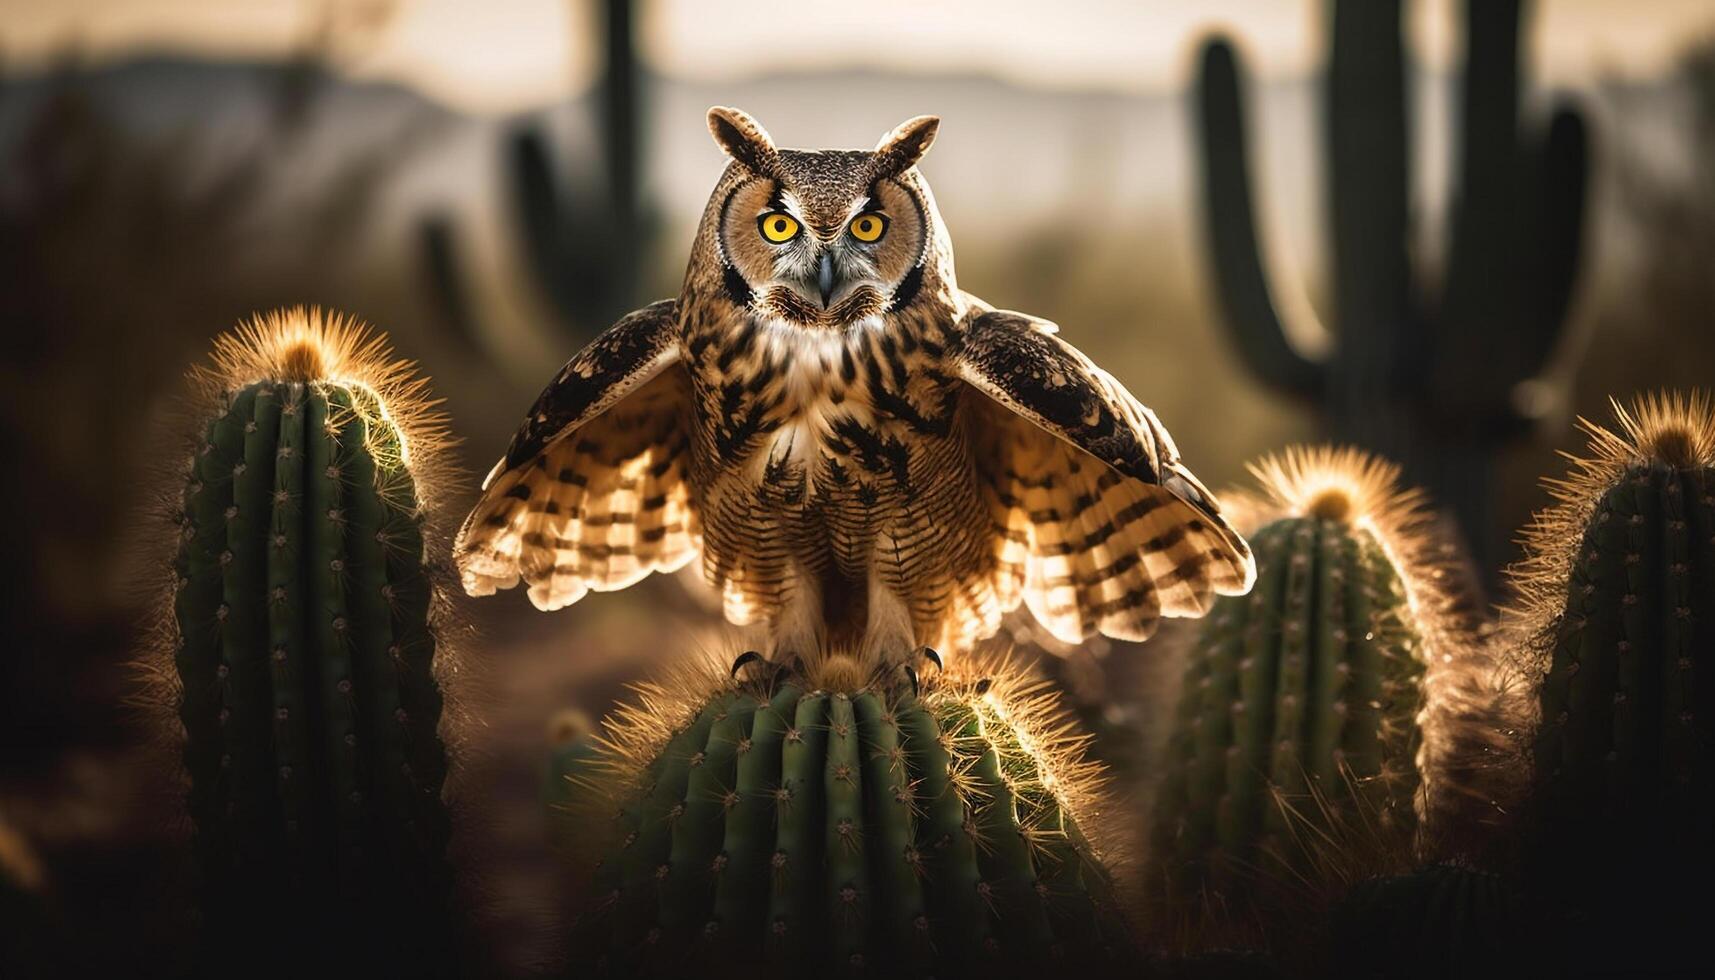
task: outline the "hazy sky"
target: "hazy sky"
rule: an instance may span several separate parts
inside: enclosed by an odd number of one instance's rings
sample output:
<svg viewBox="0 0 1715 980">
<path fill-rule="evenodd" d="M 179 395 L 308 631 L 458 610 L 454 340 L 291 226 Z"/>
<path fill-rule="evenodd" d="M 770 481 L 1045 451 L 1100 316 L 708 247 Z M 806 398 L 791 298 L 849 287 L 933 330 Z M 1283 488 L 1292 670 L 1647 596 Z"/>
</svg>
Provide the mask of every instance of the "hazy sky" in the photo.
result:
<svg viewBox="0 0 1715 980">
<path fill-rule="evenodd" d="M 1035 84 L 1128 89 L 1165 89 L 1183 84 L 1195 37 L 1219 25 L 1242 37 L 1255 70 L 1272 75 L 1303 74 L 1320 63 L 1320 0 L 861 0 L 641 0 L 643 56 L 655 71 L 690 77 L 735 77 L 785 69 L 836 65 L 916 72 L 986 72 Z M 277 55 L 303 43 L 331 15 L 340 26 L 337 61 L 353 75 L 401 80 L 461 109 L 510 112 L 548 103 L 587 84 L 596 62 L 592 0 L 172 0 L 0 0 L 0 64 L 29 68 L 73 44 L 92 60 L 146 51 L 185 51 L 236 56 Z M 1651 74 L 1692 37 L 1715 31 L 1715 4 L 1707 0 L 1538 0 L 1532 32 L 1534 71 L 1549 83 L 1575 83 L 1603 71 Z M 1421 0 L 1411 5 L 1413 44 L 1431 64 L 1444 65 L 1455 53 L 1454 0 Z M 392 6 L 391 17 L 371 15 Z"/>
</svg>

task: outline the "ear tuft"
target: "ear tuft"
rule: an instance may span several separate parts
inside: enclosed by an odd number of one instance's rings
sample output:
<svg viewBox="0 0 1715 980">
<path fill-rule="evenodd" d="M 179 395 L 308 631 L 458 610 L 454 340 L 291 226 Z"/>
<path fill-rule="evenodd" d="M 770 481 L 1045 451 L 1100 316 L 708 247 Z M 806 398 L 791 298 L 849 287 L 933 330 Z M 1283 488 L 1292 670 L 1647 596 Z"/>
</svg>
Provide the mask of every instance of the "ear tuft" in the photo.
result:
<svg viewBox="0 0 1715 980">
<path fill-rule="evenodd" d="M 727 154 L 753 171 L 763 173 L 770 171 L 777 152 L 774 142 L 765 129 L 751 116 L 739 109 L 721 106 L 709 108 L 707 118 L 708 126 L 715 141 Z"/>
<path fill-rule="evenodd" d="M 890 176 L 900 173 L 916 164 L 932 144 L 936 136 L 940 122 L 938 117 L 926 115 L 912 118 L 901 124 L 878 143 L 875 150 L 876 158 L 875 168 L 878 176 Z"/>
</svg>

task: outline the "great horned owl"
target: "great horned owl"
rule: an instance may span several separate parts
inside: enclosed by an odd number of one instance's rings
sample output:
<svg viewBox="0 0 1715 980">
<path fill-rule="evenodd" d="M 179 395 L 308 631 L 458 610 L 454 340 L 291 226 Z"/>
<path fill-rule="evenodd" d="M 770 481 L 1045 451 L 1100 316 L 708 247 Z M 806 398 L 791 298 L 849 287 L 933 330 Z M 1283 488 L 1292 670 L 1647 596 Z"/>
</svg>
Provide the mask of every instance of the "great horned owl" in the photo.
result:
<svg viewBox="0 0 1715 980">
<path fill-rule="evenodd" d="M 1146 639 L 1162 616 L 1201 616 L 1217 594 L 1243 594 L 1256 575 L 1250 551 L 1188 468 L 1156 416 L 1040 318 L 995 309 L 956 286 L 952 246 L 917 163 L 936 136 L 938 119 L 915 117 L 884 137 L 873 151 L 779 149 L 755 119 L 719 106 L 707 115 L 713 137 L 731 158 L 705 208 L 680 296 L 630 314 L 573 357 L 537 399 L 459 534 L 456 552 L 466 590 L 482 595 L 526 581 L 533 604 L 551 610 L 700 558 L 734 624 L 764 623 L 775 654 L 814 660 L 848 658 L 873 669 L 928 647 L 957 650 L 990 635 L 1021 600 L 1056 637 L 1075 643 L 1095 631 L 1126 640 Z"/>
</svg>

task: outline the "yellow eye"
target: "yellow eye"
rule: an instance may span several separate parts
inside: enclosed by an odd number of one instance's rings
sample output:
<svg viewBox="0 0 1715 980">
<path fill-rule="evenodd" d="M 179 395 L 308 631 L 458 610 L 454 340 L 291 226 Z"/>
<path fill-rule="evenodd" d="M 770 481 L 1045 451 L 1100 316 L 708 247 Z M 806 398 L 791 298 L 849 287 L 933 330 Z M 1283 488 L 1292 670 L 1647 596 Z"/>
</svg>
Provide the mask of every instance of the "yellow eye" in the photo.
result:
<svg viewBox="0 0 1715 980">
<path fill-rule="evenodd" d="M 886 231 L 887 225 L 887 219 L 882 214 L 870 213 L 861 215 L 852 221 L 849 227 L 850 234 L 860 242 L 872 243 L 880 239 Z"/>
<path fill-rule="evenodd" d="M 759 226 L 762 236 L 771 243 L 784 244 L 797 236 L 801 227 L 799 222 L 785 212 L 770 212 L 759 217 Z"/>
</svg>

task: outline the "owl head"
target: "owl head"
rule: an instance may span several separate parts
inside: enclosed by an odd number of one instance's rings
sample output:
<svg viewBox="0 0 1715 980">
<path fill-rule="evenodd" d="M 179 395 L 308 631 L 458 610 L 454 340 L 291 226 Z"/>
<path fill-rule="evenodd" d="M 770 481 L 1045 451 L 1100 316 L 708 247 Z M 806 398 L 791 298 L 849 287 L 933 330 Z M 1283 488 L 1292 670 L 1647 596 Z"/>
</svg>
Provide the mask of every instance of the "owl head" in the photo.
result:
<svg viewBox="0 0 1715 980">
<path fill-rule="evenodd" d="M 715 106 L 707 116 L 713 138 L 731 159 L 707 206 L 692 257 L 688 283 L 705 282 L 757 316 L 807 328 L 837 328 L 904 310 L 929 297 L 950 295 L 954 287 L 951 248 L 929 189 L 915 166 L 934 140 L 940 120 L 927 115 L 910 119 L 882 138 L 873 150 L 798 150 L 778 148 L 762 126 L 741 110 Z"/>
</svg>

